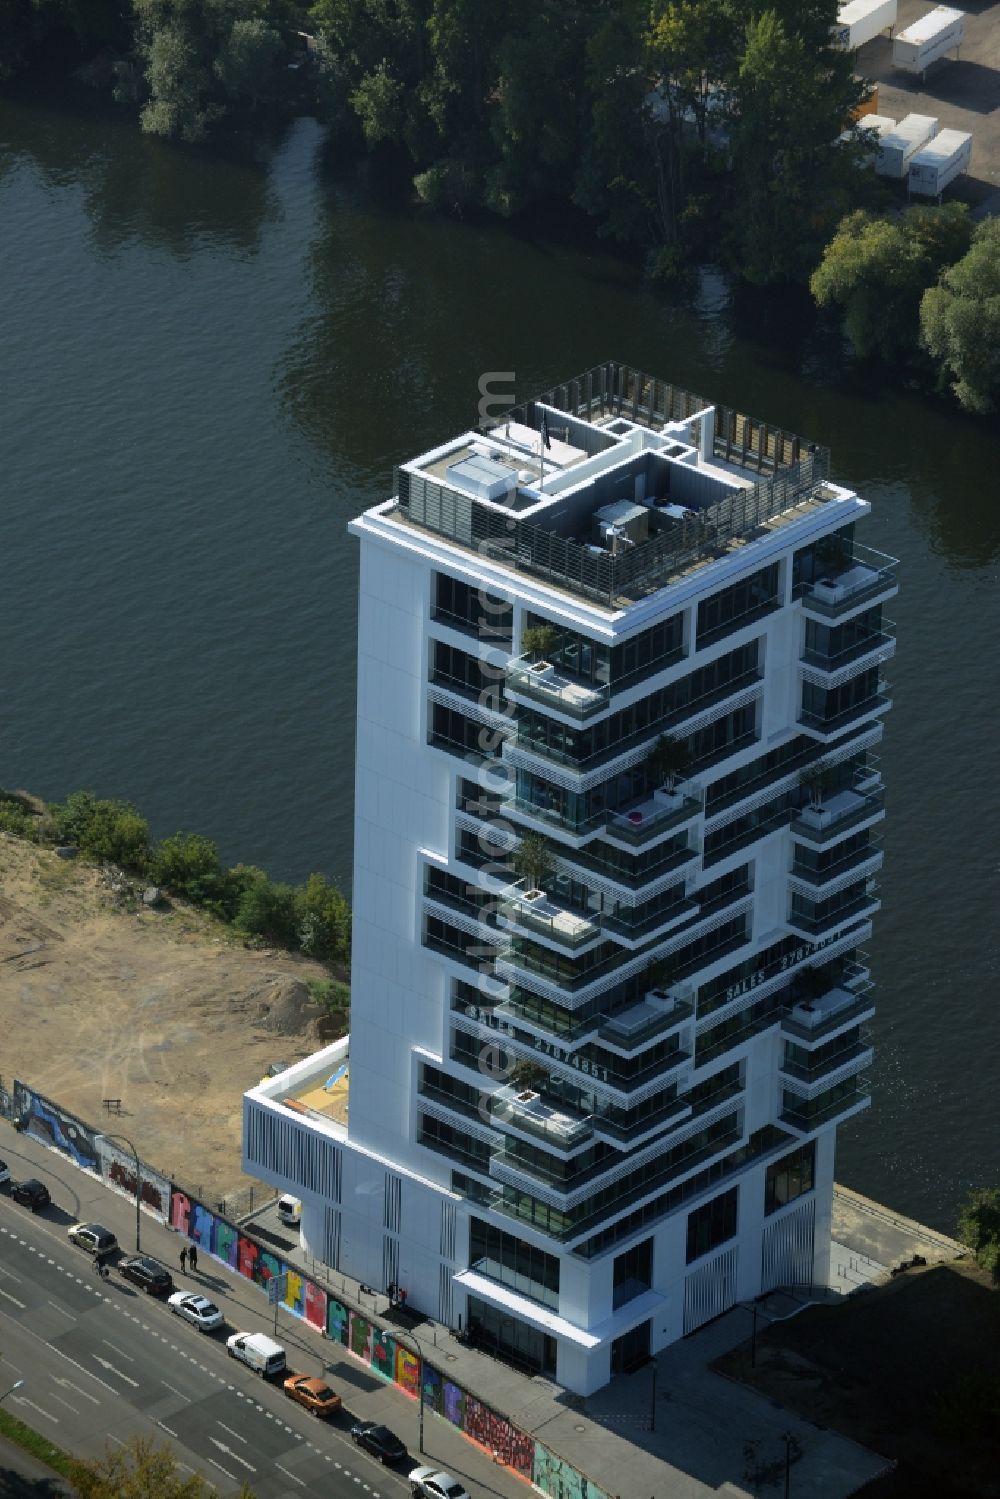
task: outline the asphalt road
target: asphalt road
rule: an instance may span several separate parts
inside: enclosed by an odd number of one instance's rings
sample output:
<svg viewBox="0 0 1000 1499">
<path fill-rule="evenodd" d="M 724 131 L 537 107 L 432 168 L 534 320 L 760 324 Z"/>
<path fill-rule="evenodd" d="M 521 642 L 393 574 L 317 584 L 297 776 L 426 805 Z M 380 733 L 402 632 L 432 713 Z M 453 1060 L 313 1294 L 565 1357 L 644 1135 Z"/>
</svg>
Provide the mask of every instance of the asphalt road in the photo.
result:
<svg viewBox="0 0 1000 1499">
<path fill-rule="evenodd" d="M 221 1495 L 234 1494 L 245 1481 L 260 1499 L 305 1499 L 309 1494 L 331 1499 L 362 1493 L 373 1499 L 396 1499 L 408 1491 L 404 1476 L 383 1468 L 349 1441 L 349 1415 L 321 1423 L 228 1356 L 224 1342 L 229 1326 L 212 1335 L 199 1332 L 113 1272 L 107 1284 L 98 1278 L 89 1255 L 68 1243 L 65 1224 L 15 1205 L 4 1187 L 0 1191 L 0 1376 L 7 1386 L 22 1378 L 25 1386 L 7 1397 L 6 1407 L 67 1451 L 93 1456 L 138 1434 L 171 1442 L 183 1467 L 203 1474 Z M 320 1373 L 318 1358 L 303 1372 Z"/>
</svg>

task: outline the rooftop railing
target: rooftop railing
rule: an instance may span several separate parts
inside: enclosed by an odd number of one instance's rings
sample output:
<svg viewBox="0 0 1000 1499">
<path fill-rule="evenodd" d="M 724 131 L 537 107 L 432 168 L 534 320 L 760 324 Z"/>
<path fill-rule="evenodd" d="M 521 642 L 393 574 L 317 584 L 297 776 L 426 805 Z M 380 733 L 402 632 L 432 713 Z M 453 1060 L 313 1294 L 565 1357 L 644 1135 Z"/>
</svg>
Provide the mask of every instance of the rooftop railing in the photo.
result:
<svg viewBox="0 0 1000 1499">
<path fill-rule="evenodd" d="M 814 496 L 829 474 L 829 451 L 716 404 L 713 455 L 743 467 L 755 468 L 762 477 L 753 486 L 726 491 L 716 502 L 671 523 L 667 529 L 617 555 L 589 545 L 589 540 L 561 536 L 545 525 L 519 518 L 418 473 L 399 469 L 394 487 L 398 513 L 411 523 L 492 560 L 609 607 L 636 600 L 663 587 L 672 576 L 724 554 L 732 540 L 749 536 L 777 515 Z M 588 419 L 616 413 L 655 427 L 705 410 L 713 404 L 620 364 L 602 365 L 507 415 L 537 427 L 535 407 L 544 403 Z"/>
</svg>

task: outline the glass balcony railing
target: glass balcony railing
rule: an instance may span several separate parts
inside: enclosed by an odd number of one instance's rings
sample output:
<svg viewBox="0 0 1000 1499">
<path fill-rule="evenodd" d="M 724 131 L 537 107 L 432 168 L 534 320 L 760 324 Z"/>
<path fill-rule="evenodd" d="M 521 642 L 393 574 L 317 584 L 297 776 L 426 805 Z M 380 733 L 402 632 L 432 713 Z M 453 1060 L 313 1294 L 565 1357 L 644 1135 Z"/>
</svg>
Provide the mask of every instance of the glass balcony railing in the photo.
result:
<svg viewBox="0 0 1000 1499">
<path fill-rule="evenodd" d="M 852 556 L 834 573 L 799 585 L 796 592 L 806 610 L 826 618 L 837 618 L 894 590 L 897 586 L 897 559 L 865 547 L 855 544 Z"/>
<path fill-rule="evenodd" d="M 584 720 L 608 707 L 610 700 L 610 690 L 607 684 L 594 684 L 574 677 L 560 667 L 546 661 L 530 661 L 523 656 L 513 660 L 508 667 L 508 688 L 512 692 L 541 703 L 578 720 Z"/>
<path fill-rule="evenodd" d="M 530 888 L 526 880 L 521 880 L 503 892 L 498 913 L 499 925 L 516 930 L 523 930 L 542 935 L 561 947 L 573 951 L 598 939 L 602 930 L 602 916 L 598 913 L 586 915 L 559 904 L 543 891 Z"/>
<path fill-rule="evenodd" d="M 793 813 L 791 823 L 792 837 L 819 845 L 843 836 L 852 829 L 864 823 L 884 810 L 884 795 L 880 777 L 868 767 L 861 767 L 856 774 L 853 785 L 823 798 L 820 802 L 803 807 Z"/>
<path fill-rule="evenodd" d="M 795 1080 L 811 1090 L 832 1074 L 851 1067 L 858 1071 L 871 1064 L 873 1050 L 866 1039 L 838 1049 L 831 1055 L 805 1062 L 786 1058 L 781 1062 L 779 1070 L 783 1077 Z"/>
<path fill-rule="evenodd" d="M 780 1123 L 800 1133 L 810 1133 L 850 1112 L 854 1112 L 870 1103 L 870 1094 L 867 1088 L 867 1079 L 854 1075 L 844 1083 L 836 1085 L 828 1094 L 821 1094 L 818 1098 L 807 1100 L 786 1092 L 783 1098 L 779 1119 Z"/>
<path fill-rule="evenodd" d="M 811 912 L 803 905 L 794 902 L 787 925 L 794 931 L 817 940 L 841 925 L 868 917 L 879 909 L 878 886 L 874 881 L 869 881 L 864 892 L 860 893 L 841 904 L 824 912 Z"/>
<path fill-rule="evenodd" d="M 593 1133 L 591 1116 L 571 1113 L 566 1107 L 557 1108 L 545 1102 L 540 1094 L 529 1086 L 512 1085 L 500 1089 L 490 1098 L 489 1111 L 492 1119 L 510 1126 L 541 1140 L 551 1148 L 573 1148 L 590 1139 Z"/>
<path fill-rule="evenodd" d="M 855 724 L 885 712 L 892 706 L 892 700 L 888 693 L 888 683 L 880 682 L 878 691 L 838 713 L 832 714 L 819 714 L 806 710 L 801 712 L 798 720 L 802 728 L 823 738 L 836 737 Z"/>
<path fill-rule="evenodd" d="M 885 631 L 877 631 L 838 652 L 830 652 L 804 648 L 800 661 L 813 672 L 831 676 L 852 674 L 849 668 L 866 666 L 870 659 L 880 662 L 887 660 L 895 653 L 896 636 Z"/>
<path fill-rule="evenodd" d="M 681 782 L 673 792 L 659 789 L 626 809 L 608 812 L 606 816 L 606 832 L 609 837 L 634 846 L 642 846 L 673 828 L 689 822 L 702 811 L 703 793 L 688 782 Z"/>
<path fill-rule="evenodd" d="M 831 859 L 829 853 L 837 853 L 836 848 L 823 855 L 812 856 L 830 860 L 822 867 L 817 867 L 799 858 L 793 861 L 791 872 L 795 879 L 818 889 L 855 868 L 859 871 L 859 878 L 864 874 L 875 874 L 876 868 L 865 869 L 861 868 L 874 861 L 881 863 L 882 851 L 875 840 L 870 840 L 864 847 L 858 848 L 837 858 Z"/>
</svg>

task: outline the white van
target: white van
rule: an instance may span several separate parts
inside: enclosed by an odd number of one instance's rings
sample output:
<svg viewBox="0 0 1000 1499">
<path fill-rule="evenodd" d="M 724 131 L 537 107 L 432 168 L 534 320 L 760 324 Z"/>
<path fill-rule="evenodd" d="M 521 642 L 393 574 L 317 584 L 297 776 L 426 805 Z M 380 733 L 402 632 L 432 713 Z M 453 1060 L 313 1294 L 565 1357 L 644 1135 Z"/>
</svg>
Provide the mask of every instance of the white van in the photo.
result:
<svg viewBox="0 0 1000 1499">
<path fill-rule="evenodd" d="M 239 1359 L 256 1372 L 264 1377 L 276 1377 L 284 1373 L 286 1366 L 286 1354 L 284 1348 L 265 1334 L 236 1333 L 227 1339 L 227 1349 L 231 1357 Z"/>
<path fill-rule="evenodd" d="M 277 1211 L 280 1222 L 288 1226 L 298 1228 L 300 1223 L 302 1207 L 301 1201 L 293 1196 L 287 1194 L 278 1198 Z"/>
</svg>

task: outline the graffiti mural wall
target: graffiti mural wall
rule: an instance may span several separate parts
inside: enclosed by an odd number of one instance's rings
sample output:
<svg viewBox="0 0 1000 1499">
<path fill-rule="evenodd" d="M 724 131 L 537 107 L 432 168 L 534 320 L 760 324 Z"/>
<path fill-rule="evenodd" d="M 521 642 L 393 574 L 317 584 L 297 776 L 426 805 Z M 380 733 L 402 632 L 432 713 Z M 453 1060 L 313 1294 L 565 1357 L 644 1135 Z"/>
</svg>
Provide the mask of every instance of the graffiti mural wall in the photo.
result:
<svg viewBox="0 0 1000 1499">
<path fill-rule="evenodd" d="M 80 1120 L 43 1096 L 15 1079 L 13 1086 L 13 1106 L 15 1119 L 20 1118 L 25 1132 L 50 1147 L 56 1148 L 71 1158 L 79 1168 L 100 1174 L 101 1167 L 95 1132 Z"/>
<path fill-rule="evenodd" d="M 108 1185 L 114 1190 L 125 1196 L 135 1198 L 135 1161 L 130 1153 L 102 1134 L 96 1134 L 95 1141 L 99 1157 L 101 1174 Z M 171 1198 L 171 1185 L 167 1179 L 140 1162 L 141 1197 L 142 1205 L 162 1222 L 168 1222 Z"/>
<path fill-rule="evenodd" d="M 175 1187 L 171 1191 L 169 1225 L 197 1244 L 200 1250 L 217 1259 L 264 1290 L 271 1279 L 284 1273 L 287 1277 L 285 1297 L 280 1304 L 285 1310 L 321 1330 L 327 1327 L 327 1296 L 323 1289 L 308 1281 L 297 1268 L 289 1264 L 240 1231 L 235 1225 Z"/>
<path fill-rule="evenodd" d="M 529 1482 L 548 1499 L 614 1499 L 569 1464 L 409 1350 L 393 1333 L 345 1304 L 215 1212 L 142 1163 L 140 1170 L 142 1202 L 145 1208 L 208 1254 L 264 1290 L 271 1279 L 285 1273 L 287 1280 L 283 1308 L 346 1349 L 370 1369 L 414 1399 L 422 1398 L 425 1406 Z M 10 1097 L 11 1114 L 33 1138 L 63 1153 L 80 1168 L 101 1176 L 110 1187 L 128 1197 L 135 1194 L 135 1161 L 128 1151 L 48 1099 L 15 1079 Z"/>
</svg>

